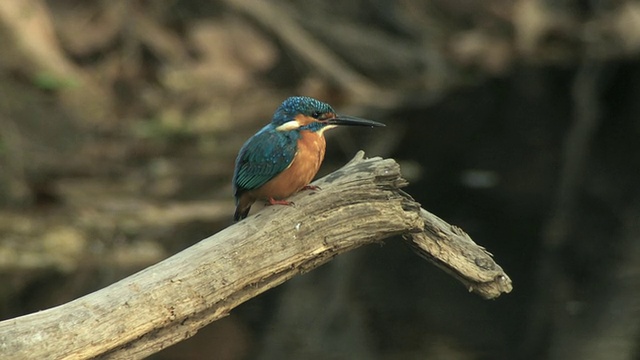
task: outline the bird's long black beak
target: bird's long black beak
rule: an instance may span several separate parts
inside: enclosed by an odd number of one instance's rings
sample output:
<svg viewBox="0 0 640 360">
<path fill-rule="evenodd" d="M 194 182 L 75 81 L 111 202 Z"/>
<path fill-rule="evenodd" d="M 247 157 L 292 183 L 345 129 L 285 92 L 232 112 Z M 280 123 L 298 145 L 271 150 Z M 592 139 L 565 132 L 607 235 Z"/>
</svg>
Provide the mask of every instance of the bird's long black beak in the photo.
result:
<svg viewBox="0 0 640 360">
<path fill-rule="evenodd" d="M 385 124 L 378 122 L 370 120 L 360 118 L 346 115 L 336 115 L 336 117 L 327 120 L 326 123 L 332 125 L 360 126 L 378 127 L 382 127 L 386 126 Z"/>
</svg>

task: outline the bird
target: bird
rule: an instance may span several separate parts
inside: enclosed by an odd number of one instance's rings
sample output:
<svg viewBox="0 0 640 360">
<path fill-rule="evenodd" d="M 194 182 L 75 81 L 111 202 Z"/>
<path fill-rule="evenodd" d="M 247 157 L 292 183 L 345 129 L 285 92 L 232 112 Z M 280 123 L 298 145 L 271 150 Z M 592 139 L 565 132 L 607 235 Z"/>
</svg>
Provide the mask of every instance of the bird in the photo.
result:
<svg viewBox="0 0 640 360">
<path fill-rule="evenodd" d="M 324 158 L 326 146 L 324 132 L 338 126 L 353 126 L 382 127 L 386 124 L 347 115 L 338 115 L 332 106 L 314 98 L 303 96 L 294 96 L 286 99 L 276 110 L 270 122 L 244 143 L 237 156 L 233 178 L 233 184 L 236 207 L 234 215 L 234 222 L 246 218 L 254 201 L 264 200 L 270 205 L 294 205 L 285 199 L 303 189 L 318 190 L 316 186 L 309 185 L 317 173 Z"/>
</svg>

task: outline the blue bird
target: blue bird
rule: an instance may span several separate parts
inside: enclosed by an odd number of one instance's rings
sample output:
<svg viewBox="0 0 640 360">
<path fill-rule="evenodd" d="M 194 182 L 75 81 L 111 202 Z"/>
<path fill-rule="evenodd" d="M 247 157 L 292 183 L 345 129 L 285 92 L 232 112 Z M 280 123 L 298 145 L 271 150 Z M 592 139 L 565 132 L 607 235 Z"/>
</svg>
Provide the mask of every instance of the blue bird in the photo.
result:
<svg viewBox="0 0 640 360">
<path fill-rule="evenodd" d="M 257 200 L 265 200 L 271 205 L 290 205 L 286 198 L 303 189 L 317 189 L 309 184 L 317 173 L 323 160 L 326 147 L 324 132 L 339 125 L 362 126 L 386 126 L 382 123 L 344 115 L 338 115 L 330 105 L 309 97 L 296 96 L 286 99 L 275 112 L 271 122 L 254 135 L 243 145 L 236 159 L 233 181 L 236 203 L 234 222 L 246 218 L 253 203 Z"/>
</svg>

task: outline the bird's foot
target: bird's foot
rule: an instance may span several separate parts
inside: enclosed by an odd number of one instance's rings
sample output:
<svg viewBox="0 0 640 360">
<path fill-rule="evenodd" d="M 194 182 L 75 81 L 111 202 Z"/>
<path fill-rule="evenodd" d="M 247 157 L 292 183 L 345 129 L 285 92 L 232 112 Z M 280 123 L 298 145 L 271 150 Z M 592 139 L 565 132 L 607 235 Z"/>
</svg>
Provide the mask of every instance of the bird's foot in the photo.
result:
<svg viewBox="0 0 640 360">
<path fill-rule="evenodd" d="M 268 201 L 268 205 L 282 205 L 291 206 L 295 205 L 295 203 L 290 201 L 284 200 L 278 200 L 271 198 L 269 198 Z"/>
<path fill-rule="evenodd" d="M 320 190 L 322 189 L 318 186 L 309 184 L 309 185 L 304 186 L 301 190 Z"/>
</svg>

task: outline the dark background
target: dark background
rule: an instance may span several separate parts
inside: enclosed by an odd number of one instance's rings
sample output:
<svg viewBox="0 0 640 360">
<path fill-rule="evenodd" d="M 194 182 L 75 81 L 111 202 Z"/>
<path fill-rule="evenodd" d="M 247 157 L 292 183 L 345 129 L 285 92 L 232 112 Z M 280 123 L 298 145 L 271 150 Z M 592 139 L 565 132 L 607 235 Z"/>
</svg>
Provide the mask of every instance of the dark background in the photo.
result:
<svg viewBox="0 0 640 360">
<path fill-rule="evenodd" d="M 491 252 L 513 280 L 514 291 L 490 302 L 468 293 L 459 283 L 415 255 L 397 239 L 352 252 L 241 305 L 231 315 L 202 329 L 196 336 L 151 357 L 163 359 L 640 359 L 640 122 L 640 4 L 635 1 L 450 0 L 272 1 L 135 1 L 0 1 L 0 319 L 5 319 L 61 304 L 100 288 L 167 257 L 230 225 L 234 207 L 230 182 L 235 156 L 243 141 L 269 121 L 274 109 L 289 95 L 309 95 L 329 102 L 340 112 L 386 122 L 386 129 L 330 131 L 327 155 L 321 174 L 335 170 L 363 148 L 369 156 L 395 157 L 411 185 L 406 189 L 423 207 L 463 229 Z"/>
</svg>

